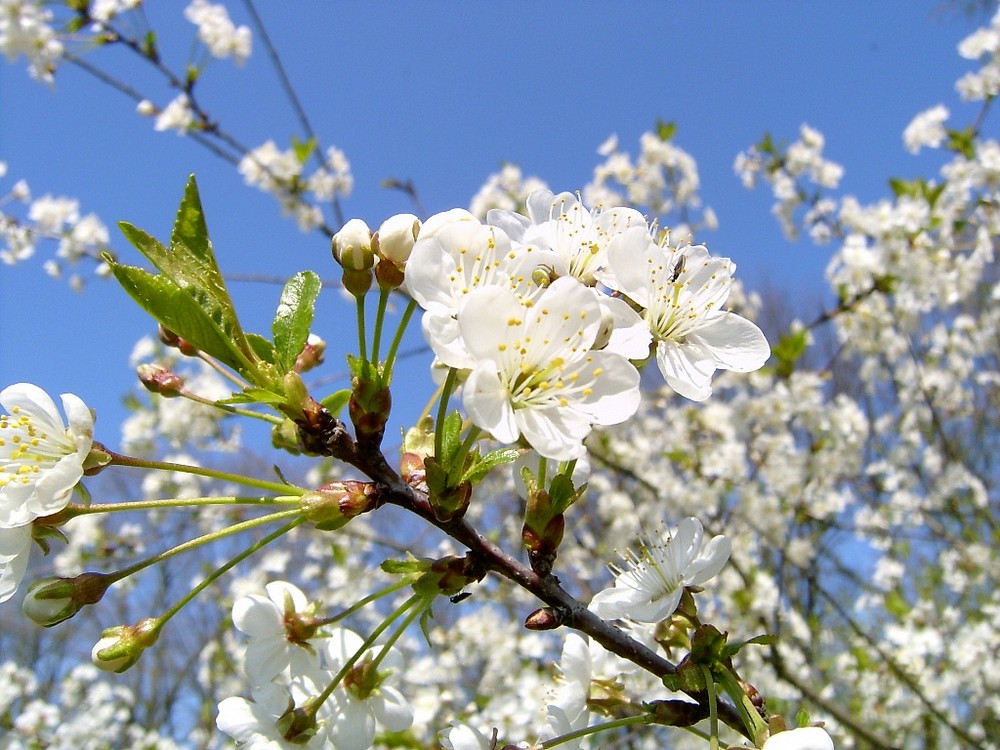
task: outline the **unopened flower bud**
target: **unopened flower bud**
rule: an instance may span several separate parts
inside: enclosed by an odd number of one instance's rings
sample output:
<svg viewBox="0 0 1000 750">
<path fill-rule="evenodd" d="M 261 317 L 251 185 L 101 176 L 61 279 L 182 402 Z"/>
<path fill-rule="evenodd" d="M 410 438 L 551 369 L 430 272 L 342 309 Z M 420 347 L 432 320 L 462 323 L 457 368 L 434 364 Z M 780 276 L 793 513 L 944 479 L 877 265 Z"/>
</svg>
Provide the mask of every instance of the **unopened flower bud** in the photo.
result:
<svg viewBox="0 0 1000 750">
<path fill-rule="evenodd" d="M 41 626 L 51 627 L 72 617 L 85 606 L 100 601 L 112 581 L 111 577 L 101 573 L 84 573 L 73 578 L 48 578 L 37 581 L 31 584 L 22 603 L 22 610 L 26 616 Z"/>
<path fill-rule="evenodd" d="M 120 673 L 125 671 L 136 663 L 145 649 L 154 644 L 158 637 L 161 624 L 157 618 L 147 618 L 132 626 L 117 626 L 104 630 L 101 638 L 92 649 L 92 662 L 99 668 L 105 671 Z"/>
<path fill-rule="evenodd" d="M 432 595 L 442 594 L 448 596 L 456 595 L 466 586 L 479 581 L 485 576 L 486 570 L 479 565 L 470 555 L 464 556 L 448 556 L 432 561 L 427 571 L 416 580 L 413 585 L 414 591 L 419 594 Z"/>
<path fill-rule="evenodd" d="M 334 258 L 346 271 L 360 271 L 370 269 L 374 265 L 375 257 L 372 248 L 372 234 L 367 224 L 362 219 L 350 219 L 332 239 L 332 247 Z"/>
<path fill-rule="evenodd" d="M 306 372 L 323 363 L 324 356 L 326 345 L 325 341 L 318 336 L 310 333 L 301 353 L 297 357 L 294 367 L 295 371 L 301 373 Z"/>
<path fill-rule="evenodd" d="M 148 390 L 166 397 L 175 397 L 183 390 L 184 379 L 158 364 L 142 364 L 137 369 L 137 374 L 144 387 Z"/>
<path fill-rule="evenodd" d="M 398 214 L 387 219 L 382 223 L 373 239 L 373 247 L 378 256 L 400 266 L 406 263 L 412 250 L 421 225 L 419 220 L 414 214 Z"/>
<path fill-rule="evenodd" d="M 525 628 L 529 630 L 538 631 L 549 630 L 557 628 L 562 624 L 562 619 L 554 608 L 550 607 L 544 607 L 536 610 L 527 617 L 524 623 Z"/>
<path fill-rule="evenodd" d="M 300 506 L 308 519 L 320 530 L 333 530 L 343 526 L 354 517 L 373 508 L 376 500 L 376 490 L 371 482 L 349 481 L 333 482 L 300 497 Z"/>
</svg>

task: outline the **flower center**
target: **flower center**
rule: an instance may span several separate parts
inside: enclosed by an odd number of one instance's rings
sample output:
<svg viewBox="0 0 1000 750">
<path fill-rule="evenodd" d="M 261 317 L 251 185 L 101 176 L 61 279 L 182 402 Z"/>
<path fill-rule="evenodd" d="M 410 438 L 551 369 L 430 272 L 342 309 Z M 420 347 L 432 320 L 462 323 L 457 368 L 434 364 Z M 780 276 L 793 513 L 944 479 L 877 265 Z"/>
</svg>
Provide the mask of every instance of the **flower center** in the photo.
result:
<svg viewBox="0 0 1000 750">
<path fill-rule="evenodd" d="M 53 449 L 58 447 L 46 432 L 33 422 L 30 416 L 22 413 L 20 407 L 13 407 L 12 414 L 0 416 L 0 488 L 12 483 L 30 484 L 40 472 L 42 463 L 52 463 L 60 458 L 61 452 Z"/>
</svg>

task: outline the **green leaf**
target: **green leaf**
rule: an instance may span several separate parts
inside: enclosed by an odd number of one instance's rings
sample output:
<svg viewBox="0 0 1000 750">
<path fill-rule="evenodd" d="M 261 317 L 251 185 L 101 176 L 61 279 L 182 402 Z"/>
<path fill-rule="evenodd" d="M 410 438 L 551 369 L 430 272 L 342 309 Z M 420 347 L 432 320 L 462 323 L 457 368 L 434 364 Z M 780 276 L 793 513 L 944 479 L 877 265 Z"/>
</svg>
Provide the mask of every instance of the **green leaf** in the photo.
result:
<svg viewBox="0 0 1000 750">
<path fill-rule="evenodd" d="M 246 336 L 248 344 L 255 355 L 259 360 L 273 364 L 277 364 L 277 353 L 274 345 L 267 339 L 257 334 L 249 333 Z"/>
<path fill-rule="evenodd" d="M 345 405 L 349 402 L 352 392 L 350 389 L 345 389 L 337 391 L 322 399 L 321 404 L 332 416 L 337 417 Z"/>
<path fill-rule="evenodd" d="M 293 276 L 284 287 L 272 325 L 276 358 L 275 362 L 283 373 L 292 370 L 298 357 L 306 343 L 314 317 L 315 301 L 321 289 L 322 284 L 318 275 L 310 271 L 303 271 Z"/>
<path fill-rule="evenodd" d="M 177 214 L 171 237 L 171 247 L 168 248 L 144 231 L 126 222 L 120 222 L 119 227 L 128 240 L 167 278 L 177 287 L 184 290 L 203 310 L 205 315 L 214 321 L 217 327 L 231 342 L 225 349 L 235 348 L 243 355 L 238 371 L 255 380 L 254 354 L 238 321 L 235 310 L 216 262 L 209 239 L 195 180 L 193 175 L 189 180 Z M 170 311 L 156 306 L 156 300 L 150 297 L 149 302 L 155 306 L 145 308 L 155 318 L 180 336 L 198 345 L 190 332 L 170 325 L 164 320 L 171 315 Z M 216 350 L 198 346 L 213 356 L 221 357 Z M 231 359 L 226 361 L 229 366 L 234 367 Z"/>
<path fill-rule="evenodd" d="M 975 157 L 975 130 L 970 127 L 960 131 L 956 130 L 947 130 L 948 138 L 947 148 L 963 155 L 967 159 L 972 161 Z"/>
<path fill-rule="evenodd" d="M 301 164 L 305 164 L 316 148 L 317 144 L 315 138 L 310 138 L 305 141 L 301 141 L 293 135 L 292 140 L 292 145 L 293 151 L 297 159 Z"/>
<path fill-rule="evenodd" d="M 515 461 L 520 454 L 519 450 L 512 448 L 502 448 L 490 452 L 481 457 L 478 457 L 466 471 L 461 480 L 476 483 L 483 479 L 492 468 Z"/>
<path fill-rule="evenodd" d="M 891 178 L 888 184 L 896 197 L 910 196 L 914 195 L 916 190 L 914 184 L 910 182 L 896 178 Z"/>
<path fill-rule="evenodd" d="M 461 446 L 461 435 L 463 420 L 459 411 L 454 410 L 446 416 L 441 428 L 442 434 L 442 456 L 437 457 L 443 467 L 449 472 L 454 468 L 451 464 Z"/>
<path fill-rule="evenodd" d="M 776 362 L 774 369 L 776 374 L 782 378 L 789 378 L 794 372 L 797 361 L 804 355 L 808 347 L 808 329 L 803 328 L 798 330 L 789 332 L 783 335 L 771 350 Z"/>
<path fill-rule="evenodd" d="M 658 119 L 656 128 L 657 134 L 661 141 L 666 142 L 671 140 L 677 132 L 677 124 L 673 121 L 666 122 L 661 119 Z"/>
<path fill-rule="evenodd" d="M 128 294 L 145 310 L 163 325 L 191 343 L 199 349 L 211 355 L 238 372 L 248 372 L 254 367 L 240 348 L 236 346 L 226 326 L 226 322 L 215 317 L 206 310 L 190 289 L 183 288 L 164 275 L 154 275 L 144 269 L 118 264 L 106 258 L 116 278 Z"/>
</svg>

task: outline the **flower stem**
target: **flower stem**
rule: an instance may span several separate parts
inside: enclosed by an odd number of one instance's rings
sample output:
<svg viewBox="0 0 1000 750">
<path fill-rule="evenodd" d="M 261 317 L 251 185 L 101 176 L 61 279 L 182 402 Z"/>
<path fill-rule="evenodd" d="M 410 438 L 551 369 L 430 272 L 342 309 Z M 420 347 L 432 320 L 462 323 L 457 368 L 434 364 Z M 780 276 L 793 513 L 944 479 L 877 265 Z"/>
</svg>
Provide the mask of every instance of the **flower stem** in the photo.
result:
<svg viewBox="0 0 1000 750">
<path fill-rule="evenodd" d="M 547 750 L 560 744 L 593 734 L 622 727 L 646 725 L 652 723 L 654 718 L 652 714 L 640 714 L 586 727 L 544 741 L 538 744 Z"/>
<path fill-rule="evenodd" d="M 304 521 L 305 517 L 301 515 L 260 540 L 228 561 L 209 575 L 169 609 L 159 618 L 161 625 L 177 613 L 189 602 L 202 591 L 240 562 L 249 557 L 271 542 L 287 533 Z M 268 522 L 295 515 L 299 513 L 297 509 L 273 514 L 239 524 L 223 531 L 231 533 L 237 530 L 244 530 Z M 186 545 L 181 545 L 170 551 L 171 555 Z M 209 541 L 203 537 L 202 541 Z"/>
<path fill-rule="evenodd" d="M 443 433 L 449 398 L 455 387 L 458 375 L 458 371 L 454 368 L 450 368 L 441 392 L 438 411 L 435 426 L 435 456 L 439 460 L 443 460 Z"/>
<path fill-rule="evenodd" d="M 701 664 L 701 670 L 705 680 L 709 706 L 710 746 L 710 750 L 719 750 L 719 740 L 718 703 L 714 677 L 711 669 L 707 665 Z"/>
<path fill-rule="evenodd" d="M 381 339 L 385 317 L 385 314 L 390 290 L 387 288 L 380 287 L 375 324 L 373 333 L 372 352 L 372 361 L 377 365 L 379 361 L 379 353 L 381 346 Z"/>
<path fill-rule="evenodd" d="M 724 668 L 718 670 L 717 679 L 734 704 L 744 724 L 750 738 L 759 746 L 767 736 L 768 726 L 761 715 L 730 670 Z"/>
<path fill-rule="evenodd" d="M 365 321 L 365 299 L 363 295 L 356 296 L 356 309 L 359 357 L 362 363 L 363 371 L 362 369 L 363 376 L 367 377 L 369 373 L 369 363 L 367 353 L 367 349 Z"/>
<path fill-rule="evenodd" d="M 319 621 L 318 625 L 326 625 L 333 624 L 348 617 L 361 609 L 369 603 L 394 592 L 411 584 L 407 581 L 400 581 L 386 587 L 363 598 L 342 612 Z"/>
<path fill-rule="evenodd" d="M 135 468 L 142 468 L 166 471 L 173 471 L 206 477 L 235 483 L 270 491 L 276 492 L 282 495 L 292 495 L 299 496 L 305 494 L 306 490 L 302 488 L 280 482 L 273 482 L 211 469 L 170 462 L 143 459 L 116 453 L 102 446 L 103 450 L 112 458 L 111 464 Z"/>
<path fill-rule="evenodd" d="M 402 341 L 403 336 L 411 318 L 417 306 L 416 301 L 411 299 L 407 305 L 402 315 L 388 353 L 383 371 L 384 382 L 387 384 L 391 381 L 392 372 L 397 353 Z"/>
<path fill-rule="evenodd" d="M 116 503 L 96 503 L 85 506 L 73 503 L 61 512 L 66 514 L 68 519 L 81 515 L 111 512 L 141 510 L 163 508 L 177 508 L 222 505 L 297 505 L 301 501 L 295 496 L 289 496 L 270 498 L 262 498 L 245 496 L 230 496 L 224 497 L 176 498 L 138 501 L 127 501 Z"/>
<path fill-rule="evenodd" d="M 358 649 L 344 664 L 335 676 L 319 695 L 309 701 L 304 711 L 314 716 L 320 707 L 330 696 L 336 688 L 350 672 L 365 652 L 383 632 L 390 627 L 392 623 L 400 617 L 409 609 L 423 600 L 429 601 L 425 596 L 415 594 L 410 597 L 383 621 L 369 636 Z M 401 635 L 401 631 L 394 636 L 392 643 Z M 413 614 L 407 619 L 406 624 L 412 621 Z M 416 608 L 418 613 L 423 608 Z"/>
<path fill-rule="evenodd" d="M 255 527 L 278 520 L 301 515 L 301 508 L 281 511 L 245 521 L 195 538 L 182 543 L 172 548 L 111 574 L 114 581 L 120 580 L 147 567 L 194 548 Z M 302 522 L 298 519 L 296 523 Z"/>
</svg>

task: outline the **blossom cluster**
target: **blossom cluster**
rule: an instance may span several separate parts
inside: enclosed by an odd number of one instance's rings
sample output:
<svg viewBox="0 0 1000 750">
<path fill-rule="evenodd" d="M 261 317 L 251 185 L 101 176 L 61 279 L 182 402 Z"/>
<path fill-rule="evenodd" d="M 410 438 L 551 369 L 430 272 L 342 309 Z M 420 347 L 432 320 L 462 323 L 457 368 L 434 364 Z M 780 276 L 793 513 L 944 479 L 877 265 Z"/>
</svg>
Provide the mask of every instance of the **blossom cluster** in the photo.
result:
<svg viewBox="0 0 1000 750">
<path fill-rule="evenodd" d="M 239 163 L 238 170 L 247 184 L 273 194 L 278 199 L 284 213 L 293 217 L 302 231 L 310 231 L 323 224 L 323 214 L 318 206 L 305 200 L 303 195 L 310 194 L 314 200 L 321 203 L 333 201 L 351 194 L 354 181 L 349 160 L 342 151 L 334 147 L 327 148 L 323 165 L 305 175 L 305 158 L 295 149 L 281 150 L 271 139 L 263 144 L 247 153 Z"/>
<path fill-rule="evenodd" d="M 31 188 L 25 180 L 18 180 L 0 200 L 0 262 L 13 266 L 34 256 L 40 242 L 53 241 L 57 243 L 54 257 L 44 261 L 44 270 L 51 276 L 59 278 L 69 269 L 74 269 L 85 259 L 93 260 L 98 275 L 106 276 L 109 268 L 98 256 L 108 248 L 109 235 L 106 227 L 94 213 L 81 215 L 79 201 L 68 197 L 48 194 L 33 199 Z M 81 289 L 85 283 L 83 277 L 74 271 L 69 276 L 69 283 L 75 289 Z M 7 164 L 0 161 L 0 180 L 7 174 Z M 19 205 L 25 207 L 16 212 L 11 209 Z"/>
<path fill-rule="evenodd" d="M 267 597 L 252 594 L 236 601 L 233 607 L 233 623 L 250 638 L 243 665 L 253 687 L 253 700 L 237 697 L 228 698 L 219 703 L 217 726 L 249 750 L 304 747 L 319 748 L 328 744 L 341 750 L 366 750 L 371 747 L 378 729 L 394 733 L 407 729 L 413 722 L 413 711 L 401 693 L 390 683 L 403 667 L 402 654 L 393 648 L 367 647 L 361 636 L 344 628 L 326 628 L 316 616 L 316 608 L 297 587 L 281 580 L 266 585 Z M 333 681 L 337 681 L 332 692 L 326 692 Z M 316 701 L 321 694 L 325 700 L 319 705 Z"/>
<path fill-rule="evenodd" d="M 539 190 L 527 198 L 527 216 L 498 208 L 490 211 L 485 224 L 460 208 L 431 217 L 419 227 L 405 261 L 403 288 L 423 309 L 422 329 L 441 366 L 463 373 L 464 405 L 473 422 L 501 442 L 513 443 L 522 438 L 543 457 L 564 461 L 579 458 L 593 425 L 619 424 L 634 414 L 639 402 L 639 373 L 631 361 L 648 359 L 652 348 L 661 375 L 677 393 L 700 402 L 710 395 L 712 377 L 717 368 L 747 373 L 762 366 L 769 354 L 768 343 L 756 325 L 725 308 L 735 267 L 728 259 L 712 257 L 703 246 L 674 246 L 635 209 L 625 207 L 588 209 L 575 195 Z M 335 248 L 347 245 L 347 227 L 333 239 Z"/>
</svg>

